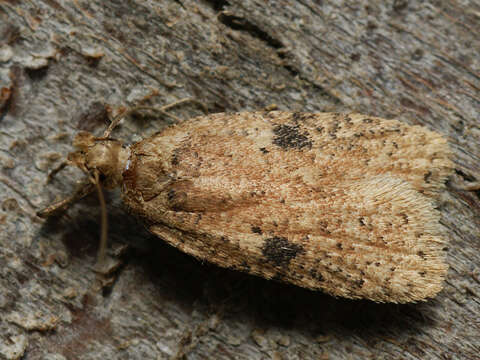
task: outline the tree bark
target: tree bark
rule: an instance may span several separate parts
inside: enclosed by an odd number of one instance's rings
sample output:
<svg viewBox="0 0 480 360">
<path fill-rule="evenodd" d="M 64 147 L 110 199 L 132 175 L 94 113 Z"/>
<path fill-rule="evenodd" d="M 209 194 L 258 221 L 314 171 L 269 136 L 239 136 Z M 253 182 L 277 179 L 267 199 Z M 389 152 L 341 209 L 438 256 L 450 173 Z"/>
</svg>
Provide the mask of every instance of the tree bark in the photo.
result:
<svg viewBox="0 0 480 360">
<path fill-rule="evenodd" d="M 480 123 L 478 119 L 480 100 L 480 5 L 475 1 L 352 1 L 279 0 L 77 1 L 0 1 L 0 358 L 18 359 L 475 359 L 480 354 L 480 245 L 480 192 L 459 190 L 456 185 L 480 179 Z M 99 235 L 100 211 L 95 193 L 58 216 L 45 222 L 34 215 L 41 207 L 72 193 L 83 174 L 71 168 L 61 171 L 49 185 L 45 185 L 47 174 L 65 159 L 75 133 L 83 129 L 100 135 L 108 123 L 106 114 L 140 103 L 163 105 L 191 96 L 206 104 L 210 113 L 256 110 L 275 105 L 281 110 L 358 112 L 426 126 L 447 136 L 454 153 L 455 173 L 442 196 L 439 206 L 449 243 L 448 261 L 450 268 L 444 290 L 434 299 L 424 303 L 404 305 L 378 304 L 367 301 L 350 301 L 222 269 L 196 260 L 169 247 L 145 231 L 142 225 L 122 210 L 118 192 L 108 193 L 109 248 L 118 263 L 109 286 L 97 289 L 94 267 Z M 131 143 L 166 126 L 168 118 L 137 117 L 123 123 L 114 136 Z M 174 108 L 171 113 L 183 120 L 202 113 L 199 107 L 187 105 Z M 122 251 L 124 242 L 131 245 L 127 251 Z"/>
</svg>

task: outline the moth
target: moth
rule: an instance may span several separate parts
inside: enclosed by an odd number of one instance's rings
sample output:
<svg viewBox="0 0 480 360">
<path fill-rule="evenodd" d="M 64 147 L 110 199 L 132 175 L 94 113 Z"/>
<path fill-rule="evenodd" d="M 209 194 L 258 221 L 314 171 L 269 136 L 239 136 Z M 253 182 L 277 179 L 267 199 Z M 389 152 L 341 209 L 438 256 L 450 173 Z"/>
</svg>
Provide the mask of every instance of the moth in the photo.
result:
<svg viewBox="0 0 480 360">
<path fill-rule="evenodd" d="M 137 143 L 127 145 L 110 137 L 114 122 L 100 138 L 86 132 L 79 133 L 73 142 L 77 150 L 69 155 L 69 162 L 89 175 L 90 183 L 69 198 L 42 211 L 39 215 L 46 216 L 97 189 L 120 187 L 124 204 L 128 212 L 144 220 L 149 231 L 183 252 L 226 268 L 233 269 L 346 298 L 398 303 L 417 302 L 434 296 L 441 290 L 448 266 L 445 261 L 446 241 L 434 202 L 453 168 L 448 142 L 439 134 L 420 126 L 411 126 L 397 121 L 356 114 L 263 111 L 259 112 L 221 113 L 197 117 L 171 126 Z"/>
</svg>

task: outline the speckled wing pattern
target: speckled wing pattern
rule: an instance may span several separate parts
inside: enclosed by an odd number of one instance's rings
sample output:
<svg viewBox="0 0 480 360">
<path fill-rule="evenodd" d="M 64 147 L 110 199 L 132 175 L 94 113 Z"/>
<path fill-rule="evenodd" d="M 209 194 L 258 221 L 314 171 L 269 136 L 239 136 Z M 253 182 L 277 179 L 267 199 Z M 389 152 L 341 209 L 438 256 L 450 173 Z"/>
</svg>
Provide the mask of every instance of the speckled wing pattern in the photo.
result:
<svg viewBox="0 0 480 360">
<path fill-rule="evenodd" d="M 335 296 L 370 299 L 379 302 L 410 302 L 432 297 L 440 291 L 447 268 L 444 251 L 445 243 L 434 200 L 452 169 L 447 141 L 436 133 L 419 126 L 410 126 L 400 122 L 356 114 L 273 112 L 218 114 L 195 118 L 169 128 L 132 146 L 131 166 L 124 174 L 123 196 L 127 207 L 134 213 L 145 219 L 151 232 L 188 254 L 221 266 L 287 282 L 310 289 L 320 289 Z"/>
</svg>

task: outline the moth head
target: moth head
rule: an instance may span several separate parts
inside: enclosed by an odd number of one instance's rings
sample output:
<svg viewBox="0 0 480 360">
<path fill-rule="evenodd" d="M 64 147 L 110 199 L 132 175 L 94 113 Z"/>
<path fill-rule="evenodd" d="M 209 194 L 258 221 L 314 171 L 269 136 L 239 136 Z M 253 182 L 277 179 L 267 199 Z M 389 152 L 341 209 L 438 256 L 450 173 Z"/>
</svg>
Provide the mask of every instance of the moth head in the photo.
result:
<svg viewBox="0 0 480 360">
<path fill-rule="evenodd" d="M 47 182 L 51 180 L 56 174 L 68 165 L 73 165 L 79 168 L 88 175 L 88 181 L 84 181 L 82 185 L 70 196 L 62 200 L 56 202 L 37 212 L 37 216 L 45 218 L 60 211 L 64 211 L 70 206 L 97 189 L 102 212 L 101 236 L 97 264 L 101 268 L 104 263 L 107 243 L 107 215 L 105 199 L 103 194 L 102 187 L 112 189 L 122 184 L 122 175 L 129 163 L 130 149 L 117 140 L 110 138 L 111 133 L 125 116 L 140 110 L 154 110 L 162 114 L 172 117 L 179 122 L 181 120 L 166 112 L 170 108 L 186 102 L 193 102 L 201 105 L 205 112 L 208 110 L 204 104 L 193 99 L 187 98 L 157 109 L 152 107 L 138 106 L 123 112 L 112 119 L 110 124 L 105 130 L 102 137 L 96 137 L 88 132 L 79 132 L 72 143 L 77 150 L 68 155 L 68 162 L 64 162 L 49 174 Z"/>
<path fill-rule="evenodd" d="M 64 211 L 70 206 L 96 189 L 101 207 L 102 219 L 100 244 L 97 263 L 100 273 L 104 264 L 107 244 L 107 230 L 108 226 L 106 204 L 102 188 L 112 189 L 122 184 L 122 175 L 129 163 L 130 149 L 117 140 L 110 138 L 111 133 L 124 117 L 139 110 L 155 110 L 164 115 L 168 115 L 178 121 L 181 120 L 165 112 L 170 108 L 186 102 L 193 102 L 201 105 L 206 113 L 206 106 L 193 99 L 187 98 L 158 109 L 149 107 L 138 106 L 122 113 L 112 119 L 110 124 L 105 130 L 102 137 L 96 137 L 88 132 L 79 132 L 72 143 L 76 150 L 68 155 L 68 162 L 64 162 L 49 174 L 47 182 L 51 180 L 56 174 L 68 165 L 73 165 L 79 168 L 88 175 L 88 181 L 84 181 L 82 185 L 70 196 L 62 200 L 56 202 L 37 212 L 37 216 L 45 218 L 60 211 Z"/>
<path fill-rule="evenodd" d="M 126 167 L 130 154 L 129 148 L 124 146 L 120 141 L 106 137 L 99 138 L 88 132 L 79 132 L 76 136 L 72 144 L 77 150 L 68 155 L 68 160 L 75 166 L 79 168 L 92 178 L 95 172 L 98 174 L 103 186 L 108 189 L 112 189 L 122 184 L 122 174 Z"/>
</svg>

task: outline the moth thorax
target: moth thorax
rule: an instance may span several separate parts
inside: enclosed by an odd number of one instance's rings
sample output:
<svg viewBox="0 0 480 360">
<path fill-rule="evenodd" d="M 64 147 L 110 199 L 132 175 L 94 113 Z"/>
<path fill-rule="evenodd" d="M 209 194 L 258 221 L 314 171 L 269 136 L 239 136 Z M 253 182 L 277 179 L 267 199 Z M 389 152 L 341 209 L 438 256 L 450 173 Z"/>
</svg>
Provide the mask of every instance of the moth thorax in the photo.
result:
<svg viewBox="0 0 480 360">
<path fill-rule="evenodd" d="M 120 185 L 122 181 L 122 173 L 126 167 L 130 154 L 130 149 L 127 147 L 123 147 L 121 143 L 117 141 L 113 141 L 102 141 L 97 143 L 89 148 L 85 155 L 85 164 L 88 169 L 97 169 L 104 178 L 102 182 L 106 188 L 114 188 Z"/>
</svg>

